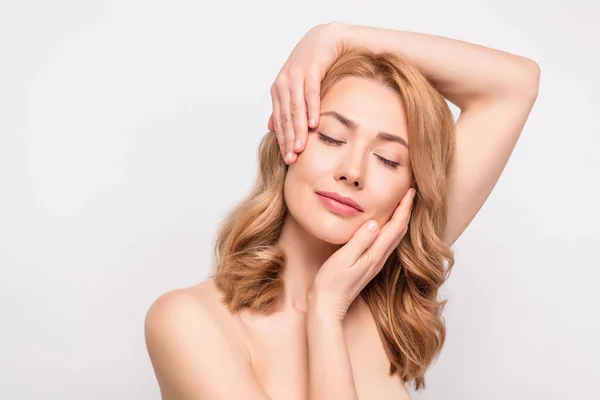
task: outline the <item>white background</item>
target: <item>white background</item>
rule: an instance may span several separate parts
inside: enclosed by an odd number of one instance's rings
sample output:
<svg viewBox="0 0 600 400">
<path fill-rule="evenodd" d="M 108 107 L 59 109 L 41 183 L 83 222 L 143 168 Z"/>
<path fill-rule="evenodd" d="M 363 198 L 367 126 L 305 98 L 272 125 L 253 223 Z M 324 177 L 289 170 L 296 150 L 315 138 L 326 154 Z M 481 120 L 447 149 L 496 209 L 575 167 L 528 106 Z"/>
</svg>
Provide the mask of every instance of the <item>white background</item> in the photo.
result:
<svg viewBox="0 0 600 400">
<path fill-rule="evenodd" d="M 161 1 L 1 1 L 0 10 L 0 399 L 160 399 L 143 340 L 143 320 L 150 303 L 163 292 L 203 281 L 209 273 L 214 232 L 225 212 L 246 194 L 254 177 L 257 143 L 265 132 L 271 106 L 269 87 L 295 44 L 311 26 L 334 20 L 449 36 L 530 57 L 542 67 L 539 99 L 501 180 L 481 212 L 456 245 L 456 266 L 443 294 L 449 299 L 446 315 L 449 336 L 439 361 L 429 370 L 427 390 L 414 395 L 414 399 L 591 399 L 600 396 L 599 248 L 600 118 L 600 4 L 595 1 L 538 0 L 468 1 Z"/>
</svg>

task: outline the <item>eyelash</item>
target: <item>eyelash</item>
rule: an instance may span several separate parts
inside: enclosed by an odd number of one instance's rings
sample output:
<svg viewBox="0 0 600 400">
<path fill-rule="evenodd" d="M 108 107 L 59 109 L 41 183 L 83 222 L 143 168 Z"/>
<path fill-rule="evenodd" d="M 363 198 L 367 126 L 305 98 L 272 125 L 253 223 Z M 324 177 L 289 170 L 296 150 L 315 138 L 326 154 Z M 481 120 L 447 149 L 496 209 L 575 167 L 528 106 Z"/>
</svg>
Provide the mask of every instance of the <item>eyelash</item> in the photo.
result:
<svg viewBox="0 0 600 400">
<path fill-rule="evenodd" d="M 324 142 L 331 145 L 340 146 L 340 145 L 345 143 L 346 142 L 339 141 L 334 139 L 319 132 L 318 135 L 319 139 Z M 399 163 L 388 160 L 380 156 L 375 154 L 377 158 L 387 166 L 393 169 L 397 169 L 399 165 Z"/>
<path fill-rule="evenodd" d="M 336 140 L 332 138 L 321 133 L 319 133 L 319 139 L 326 143 L 336 145 L 338 146 L 344 143 L 344 142 Z"/>
</svg>

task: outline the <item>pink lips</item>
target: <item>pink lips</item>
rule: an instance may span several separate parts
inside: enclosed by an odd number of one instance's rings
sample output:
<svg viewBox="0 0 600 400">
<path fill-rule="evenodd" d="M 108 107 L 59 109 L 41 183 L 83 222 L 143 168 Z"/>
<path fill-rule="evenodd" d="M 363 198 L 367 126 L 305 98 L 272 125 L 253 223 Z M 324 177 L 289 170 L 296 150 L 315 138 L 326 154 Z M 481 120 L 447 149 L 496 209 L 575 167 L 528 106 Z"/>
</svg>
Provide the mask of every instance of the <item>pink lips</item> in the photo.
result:
<svg viewBox="0 0 600 400">
<path fill-rule="evenodd" d="M 324 205 L 327 208 L 332 212 L 344 216 L 350 216 L 357 215 L 363 212 L 362 207 L 358 203 L 351 199 L 340 195 L 334 192 L 317 191 L 316 193 L 319 199 Z"/>
</svg>

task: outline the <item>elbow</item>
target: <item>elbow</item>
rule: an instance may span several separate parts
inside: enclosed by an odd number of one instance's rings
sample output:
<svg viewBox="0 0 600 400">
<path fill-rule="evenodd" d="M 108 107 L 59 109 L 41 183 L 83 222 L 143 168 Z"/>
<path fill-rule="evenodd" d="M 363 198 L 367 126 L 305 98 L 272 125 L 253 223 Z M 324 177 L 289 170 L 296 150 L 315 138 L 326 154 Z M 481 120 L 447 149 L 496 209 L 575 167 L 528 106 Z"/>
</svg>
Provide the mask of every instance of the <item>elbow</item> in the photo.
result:
<svg viewBox="0 0 600 400">
<path fill-rule="evenodd" d="M 518 93 L 520 97 L 524 97 L 533 101 L 538 97 L 541 73 L 540 66 L 532 59 L 521 57 L 521 76 Z"/>
<path fill-rule="evenodd" d="M 498 73 L 492 80 L 482 84 L 482 88 L 479 92 L 471 93 L 469 97 L 457 102 L 453 102 L 463 111 L 475 105 L 503 102 L 516 103 L 522 104 L 526 107 L 531 107 L 536 100 L 539 92 L 541 70 L 538 64 L 531 59 L 520 56 L 513 56 L 508 63 L 503 64 Z"/>
<path fill-rule="evenodd" d="M 490 92 L 486 100 L 497 101 L 504 101 L 524 103 L 530 106 L 536 101 L 538 95 L 540 83 L 540 66 L 534 61 L 525 57 L 517 56 L 517 62 L 507 66 L 506 74 L 502 82 L 496 89 Z"/>
</svg>

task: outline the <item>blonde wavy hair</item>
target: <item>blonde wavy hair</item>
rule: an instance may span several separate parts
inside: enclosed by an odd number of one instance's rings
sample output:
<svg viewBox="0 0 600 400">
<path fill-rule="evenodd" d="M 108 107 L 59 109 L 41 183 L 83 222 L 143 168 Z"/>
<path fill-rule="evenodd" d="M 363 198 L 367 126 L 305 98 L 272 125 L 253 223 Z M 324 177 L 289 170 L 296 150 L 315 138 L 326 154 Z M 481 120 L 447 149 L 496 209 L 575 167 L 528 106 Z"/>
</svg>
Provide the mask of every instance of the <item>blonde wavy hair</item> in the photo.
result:
<svg viewBox="0 0 600 400">
<path fill-rule="evenodd" d="M 321 85 L 321 97 L 325 96 L 336 82 L 348 76 L 374 80 L 390 87 L 400 95 L 406 108 L 413 180 L 412 185 L 417 191 L 407 233 L 397 248 L 387 260 L 382 270 L 360 293 L 371 310 L 390 362 L 390 375 L 396 373 L 404 383 L 412 383 L 417 391 L 425 387 L 425 372 L 437 357 L 444 343 L 446 332 L 442 311 L 447 301 L 438 299 L 438 290 L 447 278 L 454 263 L 453 251 L 441 239 L 446 225 L 447 211 L 448 177 L 454 150 L 454 120 L 448 105 L 441 95 L 415 67 L 399 56 L 389 53 L 374 53 L 366 49 L 354 49 L 343 53 L 326 74 Z M 286 262 L 285 255 L 276 247 L 287 211 L 283 191 L 287 167 L 281 156 L 275 132 L 268 132 L 261 141 L 258 152 L 259 168 L 255 184 L 249 196 L 227 215 L 217 234 L 214 256 L 215 268 L 211 276 L 224 295 L 222 299 L 232 313 L 246 307 L 268 313 L 274 310 L 275 302 L 283 289 L 281 274 Z"/>
</svg>

